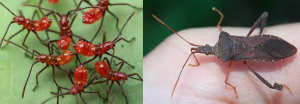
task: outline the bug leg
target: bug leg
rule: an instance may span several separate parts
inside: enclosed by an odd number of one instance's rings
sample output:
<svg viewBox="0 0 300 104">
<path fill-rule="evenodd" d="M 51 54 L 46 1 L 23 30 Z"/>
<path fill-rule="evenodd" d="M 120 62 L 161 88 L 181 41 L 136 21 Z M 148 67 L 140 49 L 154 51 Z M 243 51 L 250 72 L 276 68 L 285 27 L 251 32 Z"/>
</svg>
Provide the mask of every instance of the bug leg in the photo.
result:
<svg viewBox="0 0 300 104">
<path fill-rule="evenodd" d="M 111 14 L 116 20 L 116 27 L 118 31 L 119 32 L 120 32 L 119 25 L 119 18 L 113 13 L 108 9 L 107 8 L 107 12 Z"/>
<path fill-rule="evenodd" d="M 30 70 L 27 78 L 23 88 L 22 94 L 22 98 L 24 98 L 25 91 L 28 80 L 31 74 L 31 72 L 33 68 L 33 66 L 37 63 L 39 62 L 37 61 L 33 63 Z"/>
<path fill-rule="evenodd" d="M 105 14 L 107 13 L 104 13 L 101 20 L 100 25 L 98 28 L 97 32 L 96 33 L 91 40 L 92 43 L 94 40 L 97 36 L 101 30 L 104 22 Z"/>
<path fill-rule="evenodd" d="M 52 40 L 47 43 L 47 47 L 50 47 L 50 44 L 58 41 L 59 40 Z M 52 54 L 51 50 L 49 49 L 48 48 L 49 54 Z M 52 50 L 53 50 L 53 49 L 52 48 Z"/>
<path fill-rule="evenodd" d="M 52 78 L 55 84 L 58 88 L 58 92 L 62 90 L 61 89 L 59 85 L 57 83 L 55 77 L 55 70 L 53 65 L 52 67 Z M 61 91 L 61 93 L 62 93 L 62 92 Z"/>
<path fill-rule="evenodd" d="M 12 21 L 11 21 L 7 28 L 5 33 L 1 40 L 0 44 L 0 48 L 6 35 L 11 25 L 12 24 L 16 22 Z M 1 4 L 2 4 L 2 3 L 1 2 Z"/>
<path fill-rule="evenodd" d="M 60 67 L 61 66 L 56 66 L 57 68 L 67 74 L 67 76 L 70 76 L 68 72 Z M 69 79 L 73 85 L 73 81 L 71 77 L 69 77 Z"/>
<path fill-rule="evenodd" d="M 96 54 L 93 58 L 83 63 L 83 65 L 84 65 L 92 61 L 98 57 Z"/>
<path fill-rule="evenodd" d="M 236 98 L 238 98 L 236 87 L 232 85 L 228 82 L 228 80 L 230 73 L 231 69 L 231 65 L 232 61 L 230 61 L 229 64 L 228 69 L 226 74 L 225 83 L 230 86 L 234 89 Z"/>
<path fill-rule="evenodd" d="M 22 44 L 27 50 L 28 48 L 27 44 L 26 46 L 25 43 L 27 38 L 30 32 L 31 31 L 28 31 L 23 40 Z M 26 55 L 28 58 L 29 54 L 28 56 L 26 51 L 25 53 L 25 57 Z"/>
<path fill-rule="evenodd" d="M 289 87 L 283 84 L 274 83 L 273 87 L 267 80 L 266 80 L 256 72 L 245 62 L 243 62 L 250 70 L 257 78 L 267 86 L 272 89 L 275 89 L 279 91 L 282 91 L 283 88 L 286 88 L 292 95 L 292 92 Z"/>
<path fill-rule="evenodd" d="M 129 6 L 135 9 L 142 10 L 144 8 L 140 8 L 127 3 L 117 3 L 111 4 L 112 3 L 108 4 L 111 6 L 115 6 L 124 5 Z"/>
<path fill-rule="evenodd" d="M 109 98 L 105 98 L 101 96 L 99 92 L 86 91 L 83 91 L 83 93 L 93 93 L 99 95 L 97 96 L 105 101 L 102 102 L 106 102 L 108 99 Z"/>
<path fill-rule="evenodd" d="M 45 67 L 36 74 L 36 85 L 33 89 L 33 91 L 35 91 L 38 85 L 38 76 L 50 65 L 46 65 Z"/>
<path fill-rule="evenodd" d="M 259 26 L 260 26 L 260 30 L 259 35 L 261 35 L 263 31 L 264 27 L 266 24 L 268 17 L 268 12 L 264 12 L 256 21 L 251 28 L 247 35 L 248 38 L 254 30 Z"/>
<path fill-rule="evenodd" d="M 79 95 L 84 104 L 87 104 L 85 100 L 83 98 L 80 92 Z"/>
<path fill-rule="evenodd" d="M 111 85 L 110 85 L 108 90 L 106 92 L 106 97 L 107 99 L 109 95 L 109 91 L 110 92 L 112 87 L 114 83 L 114 81 L 111 81 Z M 107 80 L 108 80 L 108 79 L 107 78 Z"/>
<path fill-rule="evenodd" d="M 126 104 L 130 104 L 128 102 L 127 96 L 126 96 L 122 87 L 122 86 L 119 81 L 116 81 L 119 86 L 120 90 L 121 91 L 123 96 L 125 97 L 126 103 Z"/>
<path fill-rule="evenodd" d="M 130 43 L 137 38 L 134 37 L 129 40 L 127 40 L 123 38 L 121 38 L 115 41 L 115 43 L 116 43 L 122 40 L 126 42 L 126 43 Z"/>
<path fill-rule="evenodd" d="M 142 77 L 138 74 L 137 73 L 133 73 L 133 74 L 126 75 L 129 77 L 136 80 L 143 81 Z M 137 76 L 139 78 L 135 78 L 131 76 Z"/>
<path fill-rule="evenodd" d="M 189 65 L 189 66 L 196 67 L 200 65 L 200 64 L 195 55 L 195 52 L 192 51 L 197 49 L 195 48 L 191 48 L 191 53 L 193 56 L 197 64 L 196 65 L 190 64 Z"/>
<path fill-rule="evenodd" d="M 122 61 L 133 68 L 135 67 L 124 60 L 118 57 L 107 52 L 106 53 L 106 54 L 119 60 Z"/>
<path fill-rule="evenodd" d="M 25 28 L 22 28 L 22 29 L 14 34 L 8 38 L 8 41 L 10 41 L 10 40 L 21 32 L 25 30 Z M 7 46 L 9 43 L 6 43 L 3 47 L 3 48 Z"/>
</svg>

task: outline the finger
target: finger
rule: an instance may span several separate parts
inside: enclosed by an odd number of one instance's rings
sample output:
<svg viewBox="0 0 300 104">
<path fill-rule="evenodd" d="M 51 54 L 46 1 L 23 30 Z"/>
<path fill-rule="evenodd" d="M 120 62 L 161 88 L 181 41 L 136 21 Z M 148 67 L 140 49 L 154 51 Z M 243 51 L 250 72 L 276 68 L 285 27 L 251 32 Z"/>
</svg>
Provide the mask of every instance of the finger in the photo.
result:
<svg viewBox="0 0 300 104">
<path fill-rule="evenodd" d="M 156 103 L 160 102 L 167 103 L 175 102 L 186 103 L 215 103 L 213 104 L 222 103 L 260 103 L 264 102 L 268 103 L 277 102 L 283 102 L 288 101 L 292 104 L 298 102 L 300 92 L 299 91 L 300 85 L 293 79 L 300 79 L 295 73 L 299 73 L 298 64 L 299 63 L 298 52 L 295 56 L 276 62 L 248 62 L 249 65 L 271 83 L 278 82 L 276 83 L 286 84 L 293 90 L 294 94 L 292 95 L 285 91 L 280 92 L 275 90 L 271 90 L 258 80 L 252 73 L 248 71 L 247 67 L 240 62 L 233 62 L 232 71 L 229 77 L 229 82 L 237 88 L 239 99 L 235 99 L 233 89 L 224 83 L 226 71 L 228 66 L 228 62 L 223 62 L 215 56 L 206 56 L 202 54 L 198 54 L 196 56 L 200 63 L 200 67 L 191 67 L 187 66 L 185 67 L 177 88 L 173 99 L 170 98 L 171 91 L 177 78 L 181 68 L 188 55 L 189 55 L 191 46 L 176 36 L 172 36 L 167 39 L 154 50 L 144 58 L 144 71 L 145 75 L 144 88 L 144 102 Z M 199 29 L 190 29 L 182 31 L 179 33 L 189 41 L 196 44 L 204 45 L 206 44 L 213 45 L 217 42 L 219 33 L 216 28 L 203 28 Z M 300 24 L 291 24 L 289 25 L 283 25 L 267 28 L 266 28 L 264 33 L 276 35 L 284 39 L 294 45 L 299 49 L 300 45 L 299 39 L 300 39 L 299 35 L 292 33 L 299 33 L 299 29 L 291 27 L 299 27 Z M 249 30 L 248 28 L 225 28 L 222 29 L 233 35 L 245 36 Z M 191 58 L 188 63 L 195 63 L 194 59 Z M 253 35 L 259 34 L 256 30 Z"/>
</svg>

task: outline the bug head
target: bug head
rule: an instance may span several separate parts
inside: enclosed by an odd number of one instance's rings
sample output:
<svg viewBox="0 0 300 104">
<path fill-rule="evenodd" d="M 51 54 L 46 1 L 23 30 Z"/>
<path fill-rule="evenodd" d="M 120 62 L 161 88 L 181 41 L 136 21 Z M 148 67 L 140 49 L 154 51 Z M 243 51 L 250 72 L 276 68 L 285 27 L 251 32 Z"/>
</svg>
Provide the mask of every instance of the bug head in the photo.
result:
<svg viewBox="0 0 300 104">
<path fill-rule="evenodd" d="M 36 61 L 43 63 L 46 61 L 47 57 L 47 55 L 41 54 L 36 57 Z"/>
<path fill-rule="evenodd" d="M 113 49 L 115 47 L 115 43 L 113 42 L 107 42 L 103 43 L 103 48 L 107 50 Z"/>
<path fill-rule="evenodd" d="M 213 54 L 213 47 L 212 47 L 207 44 L 204 46 L 198 46 L 197 48 L 193 48 L 190 50 L 193 50 L 197 53 L 203 53 L 207 55 L 212 54 Z"/>
<path fill-rule="evenodd" d="M 22 16 L 16 16 L 12 19 L 19 24 L 19 25 L 24 23 L 26 19 Z"/>
<path fill-rule="evenodd" d="M 82 91 L 83 91 L 83 87 L 78 85 L 73 85 L 71 89 L 68 90 L 73 94 L 73 95 L 78 93 Z"/>
<path fill-rule="evenodd" d="M 60 21 L 59 21 L 61 26 L 64 27 L 68 26 L 69 22 L 68 17 L 68 15 L 61 15 L 61 17 Z"/>
</svg>

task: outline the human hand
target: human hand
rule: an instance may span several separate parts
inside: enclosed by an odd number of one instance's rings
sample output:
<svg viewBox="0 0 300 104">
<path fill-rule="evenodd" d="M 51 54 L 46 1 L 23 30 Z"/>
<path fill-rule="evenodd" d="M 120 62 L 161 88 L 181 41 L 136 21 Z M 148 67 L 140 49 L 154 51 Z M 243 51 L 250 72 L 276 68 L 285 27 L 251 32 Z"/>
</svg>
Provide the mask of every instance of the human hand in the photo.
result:
<svg viewBox="0 0 300 104">
<path fill-rule="evenodd" d="M 300 63 L 299 51 L 294 56 L 281 60 L 283 61 L 267 62 L 247 62 L 248 65 L 273 85 L 274 83 L 285 84 L 294 92 L 291 95 L 288 90 L 284 89 L 281 91 L 270 89 L 251 73 L 245 64 L 238 61 L 233 61 L 231 68 L 232 70 L 229 76 L 229 83 L 237 88 L 237 94 L 239 98 L 235 98 L 234 90 L 230 86 L 225 84 L 225 76 L 228 69 L 229 62 L 223 62 L 215 56 L 211 55 L 207 56 L 204 54 L 196 54 L 196 58 L 200 62 L 200 66 L 196 67 L 192 67 L 187 64 L 196 64 L 195 60 L 192 56 L 185 67 L 184 67 L 182 75 L 175 91 L 173 98 L 171 98 L 171 93 L 180 71 L 190 52 L 191 46 L 177 36 L 173 35 L 163 42 L 144 58 L 144 99 L 144 104 L 167 104 L 171 103 L 190 104 L 225 104 L 229 103 L 246 104 L 300 104 Z M 214 26 L 209 28 L 201 28 L 189 29 L 179 32 L 182 36 L 190 42 L 195 44 L 202 45 L 208 44 L 212 46 L 218 41 L 219 33 L 218 29 Z M 270 34 L 280 37 L 300 49 L 300 34 L 299 23 L 274 26 L 265 28 L 263 34 Z M 223 27 L 222 29 L 231 35 L 246 36 L 250 28 Z M 251 36 L 258 34 L 258 29 L 251 34 Z"/>
</svg>

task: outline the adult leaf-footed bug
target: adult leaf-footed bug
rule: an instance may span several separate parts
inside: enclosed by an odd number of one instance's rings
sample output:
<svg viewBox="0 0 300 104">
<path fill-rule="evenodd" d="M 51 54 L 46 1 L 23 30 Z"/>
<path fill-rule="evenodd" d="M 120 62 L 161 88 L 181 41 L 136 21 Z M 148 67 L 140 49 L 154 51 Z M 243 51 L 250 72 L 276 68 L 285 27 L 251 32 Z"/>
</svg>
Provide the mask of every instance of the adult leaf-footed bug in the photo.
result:
<svg viewBox="0 0 300 104">
<path fill-rule="evenodd" d="M 223 31 L 220 25 L 224 17 L 222 13 L 217 9 L 213 8 L 214 11 L 218 12 L 221 17 L 217 25 L 220 32 L 219 39 L 215 46 L 209 46 L 207 43 L 205 46 L 201 45 L 197 45 L 189 42 L 172 29 L 166 24 L 154 15 L 152 15 L 153 17 L 168 28 L 182 39 L 192 46 L 195 46 L 191 50 L 191 54 L 189 55 L 182 68 L 174 87 L 171 96 L 172 97 L 173 95 L 179 80 L 184 67 L 192 54 L 195 58 L 195 53 L 203 53 L 207 55 L 215 55 L 219 58 L 224 62 L 228 62 L 229 60 L 229 65 L 228 70 L 226 74 L 225 83 L 233 88 L 235 92 L 236 98 L 238 98 L 237 94 L 236 87 L 228 83 L 228 77 L 231 70 L 231 61 L 242 61 L 251 71 L 255 76 L 271 89 L 276 89 L 280 91 L 285 87 L 291 94 L 291 90 L 285 85 L 276 83 L 275 82 L 273 86 L 267 81 L 247 65 L 246 61 L 276 61 L 281 60 L 287 57 L 294 55 L 297 51 L 296 47 L 295 47 L 281 38 L 271 35 L 262 35 L 262 32 L 265 25 L 268 17 L 268 13 L 266 12 L 263 13 L 254 24 L 248 33 L 246 37 L 236 36 L 230 36 L 227 32 Z M 260 27 L 259 35 L 254 36 L 250 36 L 251 34 L 257 27 Z M 189 65 L 192 66 L 198 66 L 199 64 L 198 60 L 196 60 L 197 64 L 195 65 Z"/>
</svg>

